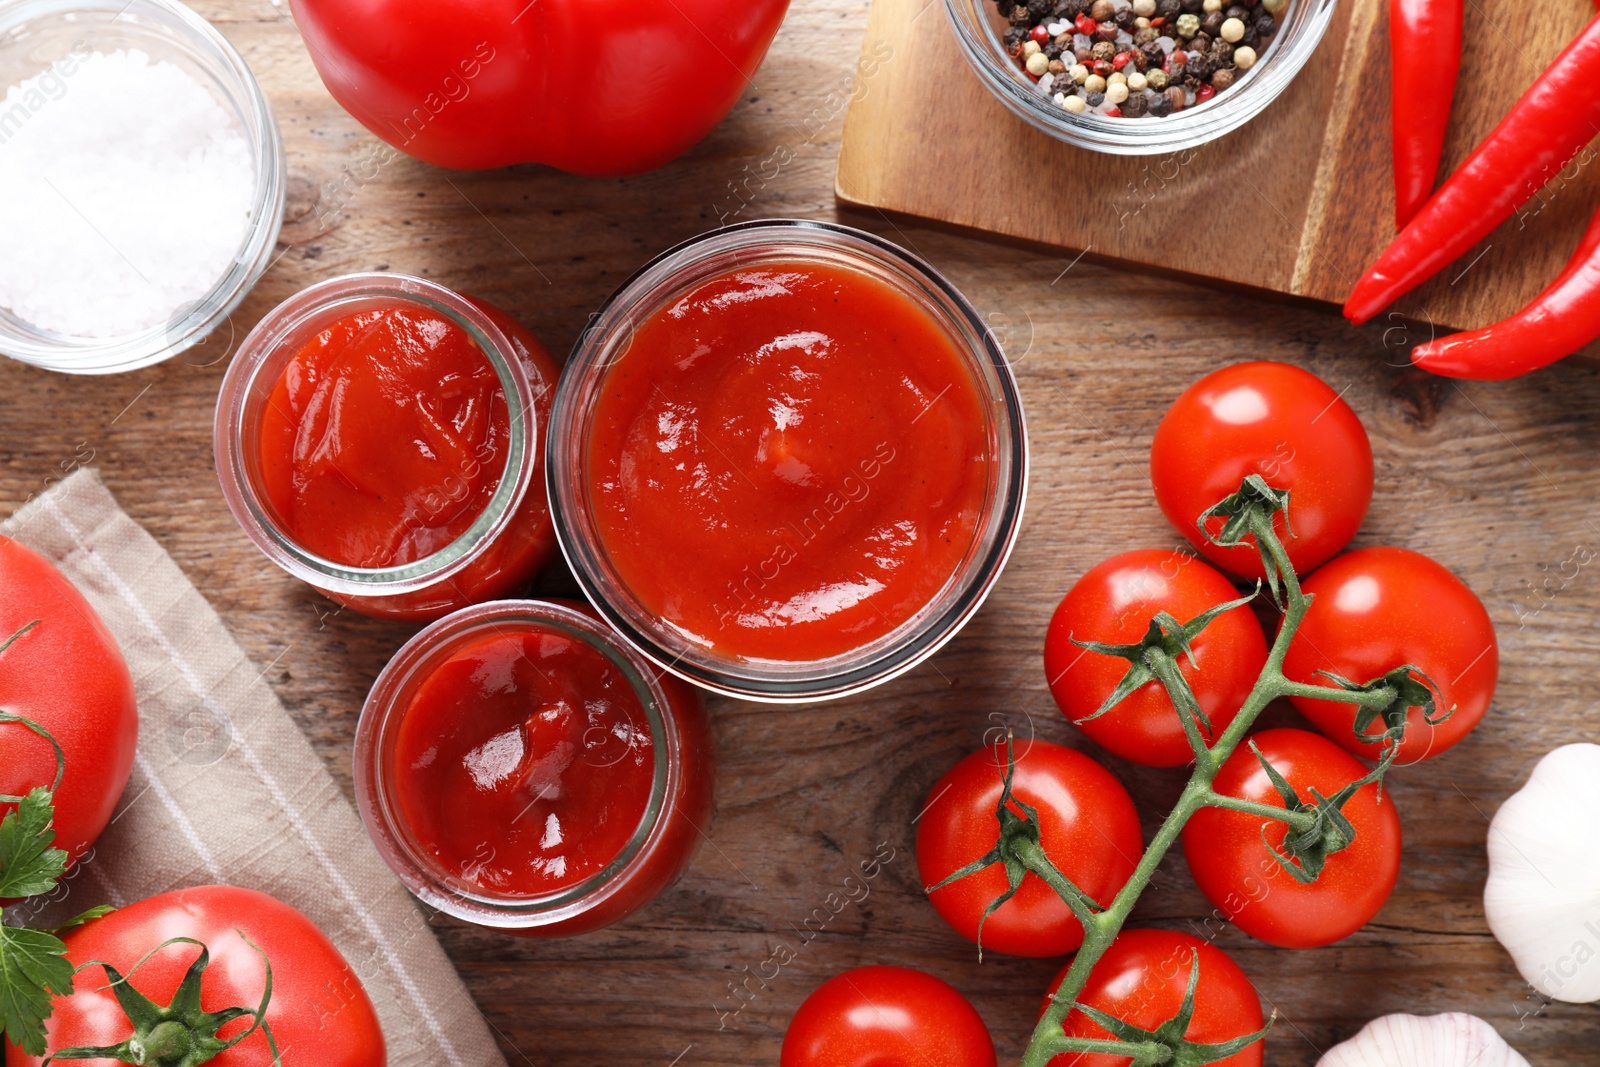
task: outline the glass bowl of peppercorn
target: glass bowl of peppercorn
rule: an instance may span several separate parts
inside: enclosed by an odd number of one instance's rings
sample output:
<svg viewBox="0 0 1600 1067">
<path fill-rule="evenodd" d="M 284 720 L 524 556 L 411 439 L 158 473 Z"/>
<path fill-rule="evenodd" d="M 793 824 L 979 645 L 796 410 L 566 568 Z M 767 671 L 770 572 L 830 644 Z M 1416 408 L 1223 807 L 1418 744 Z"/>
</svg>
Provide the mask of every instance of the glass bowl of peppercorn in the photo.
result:
<svg viewBox="0 0 1600 1067">
<path fill-rule="evenodd" d="M 944 0 L 961 48 L 985 86 L 1022 119 L 1059 139 L 1091 150 L 1124 155 L 1151 155 L 1194 148 L 1238 128 L 1266 108 L 1297 75 L 1325 34 L 1336 0 Z"/>
</svg>

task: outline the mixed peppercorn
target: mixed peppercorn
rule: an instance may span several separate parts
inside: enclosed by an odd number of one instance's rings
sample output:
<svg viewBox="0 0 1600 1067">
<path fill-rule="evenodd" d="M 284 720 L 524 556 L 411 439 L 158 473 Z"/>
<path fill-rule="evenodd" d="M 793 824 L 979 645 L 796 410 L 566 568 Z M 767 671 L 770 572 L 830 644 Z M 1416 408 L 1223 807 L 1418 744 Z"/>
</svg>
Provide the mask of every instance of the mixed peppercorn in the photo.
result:
<svg viewBox="0 0 1600 1067">
<path fill-rule="evenodd" d="M 1277 18 L 1289 0 L 997 0 L 997 8 L 1008 23 L 1003 39 L 1007 50 L 1044 94 L 1068 111 L 1126 118 L 1163 117 L 1204 102 L 1233 86 L 1257 61 L 1278 28 Z"/>
</svg>

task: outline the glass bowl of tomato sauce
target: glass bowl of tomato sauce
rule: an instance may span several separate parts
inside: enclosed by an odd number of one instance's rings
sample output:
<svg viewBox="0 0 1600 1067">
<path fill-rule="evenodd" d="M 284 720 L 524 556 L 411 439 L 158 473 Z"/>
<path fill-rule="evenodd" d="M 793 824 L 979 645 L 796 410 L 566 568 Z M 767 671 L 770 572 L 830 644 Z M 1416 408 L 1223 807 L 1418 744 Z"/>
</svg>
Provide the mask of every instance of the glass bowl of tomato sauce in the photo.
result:
<svg viewBox="0 0 1600 1067">
<path fill-rule="evenodd" d="M 714 802 L 713 745 L 706 716 L 695 688 L 663 672 L 622 641 L 587 605 L 532 600 L 492 602 L 464 609 L 428 626 L 407 643 L 381 672 L 363 708 L 356 735 L 354 773 L 360 814 L 381 855 L 421 900 L 464 921 L 530 936 L 567 936 L 607 926 L 644 906 L 683 874 L 710 825 Z"/>
<path fill-rule="evenodd" d="M 894 677 L 934 653 L 974 614 L 997 579 L 1018 532 L 1025 496 L 1028 446 L 1016 383 L 999 344 L 972 305 L 928 264 L 877 235 L 819 221 L 775 220 L 734 225 L 697 237 L 656 257 L 606 301 L 570 355 L 551 417 L 547 479 L 559 542 L 582 588 L 609 623 L 660 667 L 709 690 L 758 701 L 808 701 L 854 693 Z"/>
<path fill-rule="evenodd" d="M 269 560 L 336 601 L 368 615 L 431 620 L 469 604 L 510 596 L 531 580 L 554 551 L 554 535 L 544 490 L 544 428 L 560 368 L 533 336 L 501 310 L 430 281 L 398 274 L 362 273 L 328 280 L 303 290 L 268 313 L 244 340 L 223 381 L 214 423 L 214 450 L 224 498 L 241 527 Z"/>
</svg>

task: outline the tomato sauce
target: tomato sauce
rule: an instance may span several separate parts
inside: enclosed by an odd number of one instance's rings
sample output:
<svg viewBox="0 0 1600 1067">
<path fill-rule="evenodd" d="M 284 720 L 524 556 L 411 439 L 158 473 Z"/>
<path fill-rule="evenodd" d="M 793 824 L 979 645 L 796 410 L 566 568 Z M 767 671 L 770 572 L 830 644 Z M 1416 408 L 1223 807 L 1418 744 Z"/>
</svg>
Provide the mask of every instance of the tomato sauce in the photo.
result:
<svg viewBox="0 0 1600 1067">
<path fill-rule="evenodd" d="M 602 651 L 555 628 L 524 626 L 480 638 L 452 654 L 420 684 L 404 710 L 392 759 L 398 813 L 419 846 L 445 871 L 482 892 L 503 897 L 534 897 L 570 888 L 600 872 L 620 856 L 645 817 L 655 780 L 655 742 L 644 706 L 628 678 Z"/>
<path fill-rule="evenodd" d="M 303 548 L 327 560 L 352 567 L 381 568 L 414 562 L 442 549 L 462 535 L 485 508 L 504 475 L 509 418 L 506 399 L 493 365 L 465 330 L 451 319 L 420 307 L 396 306 L 349 314 L 320 330 L 286 363 L 262 414 L 260 460 L 264 488 L 285 533 Z"/>
<path fill-rule="evenodd" d="M 969 555 L 984 508 L 993 464 L 980 390 L 956 342 L 933 316 L 893 286 L 855 268 L 796 258 L 728 272 L 698 285 L 642 322 L 602 383 L 586 448 L 597 533 L 617 575 L 644 608 L 699 645 L 736 658 L 808 662 L 848 653 L 894 631 L 937 597 Z"/>
</svg>

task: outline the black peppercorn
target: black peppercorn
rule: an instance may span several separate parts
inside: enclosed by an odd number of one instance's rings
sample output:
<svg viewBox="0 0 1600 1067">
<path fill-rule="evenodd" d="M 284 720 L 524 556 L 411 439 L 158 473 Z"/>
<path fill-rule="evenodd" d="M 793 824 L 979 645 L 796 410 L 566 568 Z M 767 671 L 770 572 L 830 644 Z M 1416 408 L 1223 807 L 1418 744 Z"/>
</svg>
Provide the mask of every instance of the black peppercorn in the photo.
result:
<svg viewBox="0 0 1600 1067">
<path fill-rule="evenodd" d="M 1181 111 L 1187 106 L 1187 97 L 1184 89 L 1174 86 L 1165 91 L 1164 96 L 1170 103 L 1173 111 Z"/>
<path fill-rule="evenodd" d="M 1259 48 L 1261 36 L 1253 25 L 1249 25 L 1246 29 L 1244 35 L 1237 44 L 1244 45 L 1254 48 Z"/>
<path fill-rule="evenodd" d="M 1165 117 L 1171 114 L 1173 109 L 1170 99 L 1165 94 L 1158 94 L 1148 102 L 1148 113 L 1155 117 Z"/>
<path fill-rule="evenodd" d="M 1215 71 L 1211 76 L 1211 83 L 1218 93 L 1233 86 L 1236 76 L 1235 68 L 1225 67 Z"/>
<path fill-rule="evenodd" d="M 1089 17 L 1098 23 L 1112 20 L 1116 9 L 1111 0 L 1094 0 L 1088 10 Z"/>
<path fill-rule="evenodd" d="M 1079 64 L 1087 65 L 1093 62 L 1093 56 L 1090 48 L 1077 48 L 1074 53 L 1075 58 Z"/>
<path fill-rule="evenodd" d="M 1056 59 L 1061 55 L 1062 49 L 1061 45 L 1055 41 L 1049 41 L 1042 48 L 1043 53 L 1052 60 Z"/>
<path fill-rule="evenodd" d="M 1196 34 L 1188 43 L 1186 47 L 1186 51 L 1204 51 L 1209 50 L 1212 38 L 1208 35 L 1202 32 Z"/>
<path fill-rule="evenodd" d="M 1237 18 L 1243 21 L 1248 21 L 1250 16 L 1249 10 L 1237 4 L 1233 4 L 1225 9 L 1223 13 L 1225 18 Z"/>
<path fill-rule="evenodd" d="M 1019 52 L 1022 45 L 1029 35 L 1028 27 L 1012 25 L 1007 28 L 1004 35 L 1004 41 L 1008 51 L 1014 53 Z"/>
<path fill-rule="evenodd" d="M 1166 19 L 1170 23 L 1181 11 L 1181 0 L 1158 0 L 1158 16 Z"/>
<path fill-rule="evenodd" d="M 1029 20 L 1028 9 L 1026 5 L 1019 4 L 1011 8 L 1009 22 L 1014 25 L 1026 25 Z"/>
<path fill-rule="evenodd" d="M 1182 13 L 1199 14 L 1203 8 L 1203 0 L 1180 0 Z"/>
<path fill-rule="evenodd" d="M 1140 52 L 1150 66 L 1160 67 L 1163 63 L 1166 55 L 1165 51 L 1156 42 L 1152 41 L 1140 46 Z"/>
<path fill-rule="evenodd" d="M 1201 24 L 1202 31 L 1212 38 L 1217 38 L 1225 18 L 1221 11 L 1213 11 L 1205 15 Z"/>
<path fill-rule="evenodd" d="M 1208 78 L 1215 69 L 1215 64 L 1206 53 L 1191 54 L 1185 69 L 1185 84 L 1191 75 L 1197 83 Z"/>
<path fill-rule="evenodd" d="M 1263 37 L 1270 36 L 1276 28 L 1275 20 L 1271 14 L 1263 11 L 1255 17 L 1254 26 L 1257 33 Z"/>
<path fill-rule="evenodd" d="M 1233 55 L 1234 45 L 1221 39 L 1217 39 L 1212 43 L 1210 55 L 1215 65 L 1220 67 L 1231 64 Z"/>
<path fill-rule="evenodd" d="M 1141 47 L 1156 40 L 1159 36 L 1158 30 L 1150 27 L 1145 27 L 1134 33 L 1132 37 L 1133 43 L 1136 47 Z"/>
<path fill-rule="evenodd" d="M 1094 60 L 1111 61 L 1116 54 L 1116 46 L 1110 42 L 1101 41 L 1094 44 L 1091 49 L 1091 55 Z"/>
<path fill-rule="evenodd" d="M 1131 31 L 1134 25 L 1136 17 L 1131 8 L 1124 8 L 1116 13 L 1113 20 L 1119 28 L 1125 31 Z"/>
<path fill-rule="evenodd" d="M 1151 59 L 1141 50 L 1135 50 L 1130 53 L 1130 59 L 1129 64 L 1135 70 L 1142 73 L 1149 69 L 1151 65 Z"/>
<path fill-rule="evenodd" d="M 1097 107 L 1104 103 L 1105 97 L 1103 92 L 1091 92 L 1086 95 L 1085 101 L 1090 108 Z"/>
<path fill-rule="evenodd" d="M 1120 106 L 1123 117 L 1135 118 L 1144 116 L 1149 111 L 1149 100 L 1144 91 L 1132 93 Z"/>
</svg>

